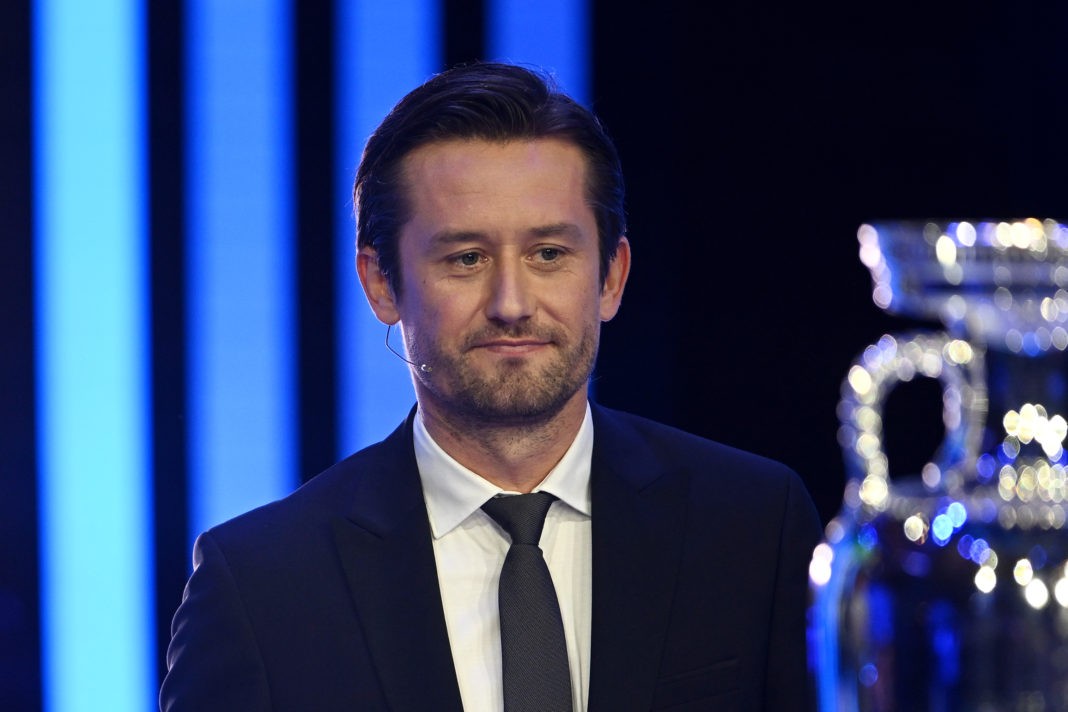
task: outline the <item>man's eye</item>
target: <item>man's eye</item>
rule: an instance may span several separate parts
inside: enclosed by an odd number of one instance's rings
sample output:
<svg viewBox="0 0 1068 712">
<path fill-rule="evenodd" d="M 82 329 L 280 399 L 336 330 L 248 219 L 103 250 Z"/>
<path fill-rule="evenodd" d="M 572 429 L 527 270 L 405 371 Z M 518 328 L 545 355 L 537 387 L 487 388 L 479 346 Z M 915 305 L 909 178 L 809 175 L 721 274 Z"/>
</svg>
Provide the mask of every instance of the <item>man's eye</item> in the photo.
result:
<svg viewBox="0 0 1068 712">
<path fill-rule="evenodd" d="M 480 254 L 473 252 L 461 254 L 457 259 L 458 263 L 464 266 L 469 267 L 476 266 L 480 260 Z"/>
<path fill-rule="evenodd" d="M 538 253 L 541 260 L 548 262 L 554 261 L 560 257 L 561 251 L 556 248 L 541 248 Z"/>
</svg>

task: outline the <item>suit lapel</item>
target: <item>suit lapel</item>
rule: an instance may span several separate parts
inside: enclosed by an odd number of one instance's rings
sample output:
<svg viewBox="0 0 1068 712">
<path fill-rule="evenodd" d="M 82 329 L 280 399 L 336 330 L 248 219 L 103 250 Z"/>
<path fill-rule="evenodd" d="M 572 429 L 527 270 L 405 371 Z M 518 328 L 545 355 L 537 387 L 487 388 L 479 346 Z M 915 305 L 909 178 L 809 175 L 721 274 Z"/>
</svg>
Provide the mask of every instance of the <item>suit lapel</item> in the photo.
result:
<svg viewBox="0 0 1068 712">
<path fill-rule="evenodd" d="M 591 647 L 590 710 L 647 710 L 651 707 L 681 551 L 686 491 L 682 478 L 672 477 L 642 443 L 641 438 L 607 411 L 594 407 L 594 451 L 591 477 L 593 564 Z"/>
<path fill-rule="evenodd" d="M 412 415 L 407 421 L 385 441 L 366 453 L 368 460 L 360 464 L 361 480 L 348 517 L 334 521 L 333 532 L 354 605 L 391 710 L 462 710 L 443 612 L 428 521 L 412 445 Z"/>
</svg>

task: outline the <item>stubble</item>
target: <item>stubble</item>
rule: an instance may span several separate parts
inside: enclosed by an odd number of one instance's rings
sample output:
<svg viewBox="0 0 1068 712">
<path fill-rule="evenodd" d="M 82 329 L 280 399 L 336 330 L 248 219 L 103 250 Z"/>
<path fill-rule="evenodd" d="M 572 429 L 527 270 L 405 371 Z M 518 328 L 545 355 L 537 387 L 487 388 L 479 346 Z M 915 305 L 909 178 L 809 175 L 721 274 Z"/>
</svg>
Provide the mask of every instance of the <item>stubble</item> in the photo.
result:
<svg viewBox="0 0 1068 712">
<path fill-rule="evenodd" d="M 579 390 L 585 388 L 595 363 L 598 340 L 598 325 L 589 325 L 572 344 L 556 330 L 516 325 L 507 327 L 488 327 L 466 337 L 456 353 L 447 353 L 438 344 L 426 343 L 413 333 L 406 333 L 408 349 L 414 361 L 429 364 L 431 372 L 416 371 L 422 387 L 457 421 L 507 427 L 544 425 L 550 422 Z M 556 350 L 554 357 L 542 365 L 533 365 L 527 357 L 503 358 L 490 367 L 478 363 L 475 356 L 476 345 L 498 337 L 514 338 L 533 338 L 551 343 Z"/>
</svg>

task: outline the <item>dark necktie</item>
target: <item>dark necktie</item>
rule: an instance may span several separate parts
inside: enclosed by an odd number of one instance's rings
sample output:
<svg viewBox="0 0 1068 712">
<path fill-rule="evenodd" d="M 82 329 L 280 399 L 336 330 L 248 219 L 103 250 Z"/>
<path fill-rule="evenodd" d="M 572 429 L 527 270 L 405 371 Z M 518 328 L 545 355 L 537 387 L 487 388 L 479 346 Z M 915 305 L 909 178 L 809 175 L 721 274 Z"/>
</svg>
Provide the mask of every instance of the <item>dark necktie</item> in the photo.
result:
<svg viewBox="0 0 1068 712">
<path fill-rule="evenodd" d="M 543 493 L 497 496 L 481 506 L 510 536 L 512 541 L 501 570 L 499 589 L 499 608 L 502 650 L 504 705 L 505 712 L 570 712 L 572 708 L 570 672 L 561 616 L 555 589 L 539 543 L 546 513 L 556 497 Z"/>
</svg>

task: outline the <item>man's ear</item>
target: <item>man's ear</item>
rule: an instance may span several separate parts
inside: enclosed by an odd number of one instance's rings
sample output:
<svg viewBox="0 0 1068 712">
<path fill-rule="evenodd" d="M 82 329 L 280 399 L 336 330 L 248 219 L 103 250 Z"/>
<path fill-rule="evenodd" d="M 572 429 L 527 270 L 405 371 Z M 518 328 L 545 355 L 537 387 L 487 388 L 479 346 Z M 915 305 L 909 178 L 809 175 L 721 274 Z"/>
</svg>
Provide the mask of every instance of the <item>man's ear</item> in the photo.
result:
<svg viewBox="0 0 1068 712">
<path fill-rule="evenodd" d="M 631 254 L 629 242 L 625 236 L 621 235 L 614 258 L 610 261 L 600 297 L 600 317 L 602 321 L 610 321 L 618 311 L 630 269 Z"/>
<path fill-rule="evenodd" d="M 372 247 L 360 247 L 356 256 L 356 268 L 364 293 L 373 312 L 380 321 L 388 325 L 396 324 L 400 318 L 395 297 L 385 274 L 381 271 L 377 253 Z"/>
</svg>

